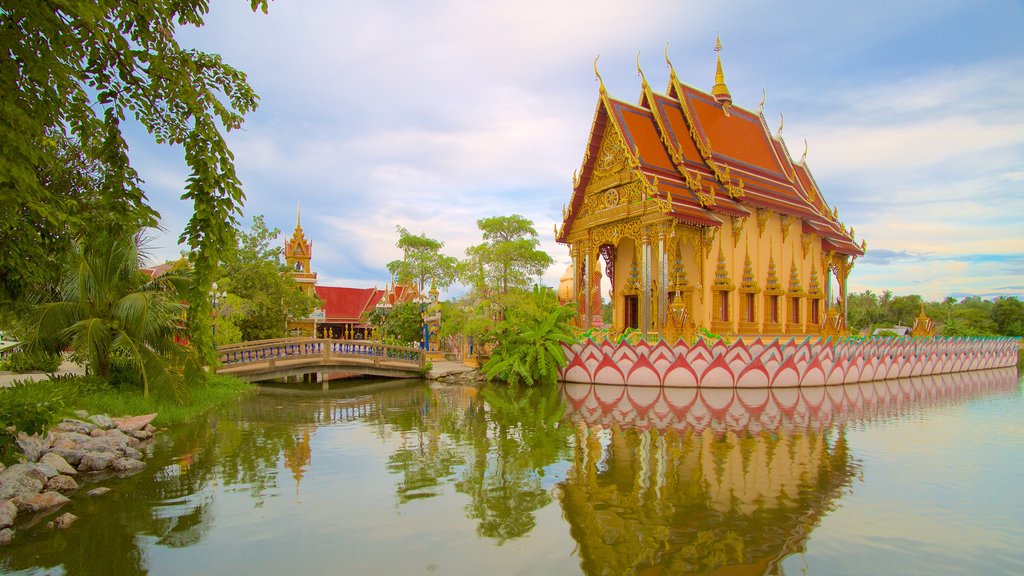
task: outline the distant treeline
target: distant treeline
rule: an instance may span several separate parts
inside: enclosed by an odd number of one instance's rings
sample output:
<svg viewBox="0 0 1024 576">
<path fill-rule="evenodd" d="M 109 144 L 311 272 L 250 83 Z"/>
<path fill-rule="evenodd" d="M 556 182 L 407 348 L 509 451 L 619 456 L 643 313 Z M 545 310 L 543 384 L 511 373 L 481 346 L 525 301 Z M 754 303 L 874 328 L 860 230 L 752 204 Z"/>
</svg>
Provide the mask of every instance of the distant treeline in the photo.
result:
<svg viewBox="0 0 1024 576">
<path fill-rule="evenodd" d="M 1024 336 L 1024 302 L 1015 297 L 999 297 L 992 300 L 984 300 L 979 297 L 967 297 L 958 301 L 951 296 L 940 302 L 925 302 L 920 295 L 894 296 L 888 290 L 879 295 L 868 290 L 861 293 L 850 294 L 848 298 L 848 321 L 851 328 L 859 331 L 868 328 L 887 328 L 895 326 L 911 327 L 919 314 L 923 302 L 925 314 L 935 322 L 937 333 L 948 336 Z"/>
</svg>

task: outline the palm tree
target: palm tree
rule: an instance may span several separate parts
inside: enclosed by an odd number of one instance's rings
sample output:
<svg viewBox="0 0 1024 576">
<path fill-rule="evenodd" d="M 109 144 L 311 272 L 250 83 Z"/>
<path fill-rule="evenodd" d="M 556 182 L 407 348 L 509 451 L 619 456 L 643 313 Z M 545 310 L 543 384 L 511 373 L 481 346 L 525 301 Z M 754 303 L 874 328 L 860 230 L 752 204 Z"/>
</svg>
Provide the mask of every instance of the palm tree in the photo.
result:
<svg viewBox="0 0 1024 576">
<path fill-rule="evenodd" d="M 142 381 L 144 396 L 148 398 L 150 386 L 171 391 L 179 399 L 186 392 L 179 367 L 194 368 L 189 348 L 181 343 L 184 330 L 182 316 L 185 306 L 178 301 L 175 278 L 151 280 L 141 269 L 143 254 L 140 250 L 141 237 L 136 234 L 118 236 L 102 232 L 90 243 L 79 242 L 59 284 L 57 300 L 37 306 L 29 327 L 29 346 L 51 351 L 60 351 L 68 347 L 87 358 L 94 372 L 104 378 L 109 377 L 112 353 L 121 354 Z"/>
</svg>

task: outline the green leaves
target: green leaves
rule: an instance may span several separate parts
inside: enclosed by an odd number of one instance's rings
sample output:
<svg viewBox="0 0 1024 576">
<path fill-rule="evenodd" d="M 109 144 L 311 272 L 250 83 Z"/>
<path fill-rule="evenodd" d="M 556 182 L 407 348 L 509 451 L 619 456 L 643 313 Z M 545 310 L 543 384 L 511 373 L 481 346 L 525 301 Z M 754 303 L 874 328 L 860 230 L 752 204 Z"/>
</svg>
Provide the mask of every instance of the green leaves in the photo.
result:
<svg viewBox="0 0 1024 576">
<path fill-rule="evenodd" d="M 576 313 L 571 306 L 559 306 L 555 293 L 549 288 L 535 287 L 531 297 L 518 308 L 508 310 L 505 320 L 498 324 L 496 331 L 499 344 L 483 367 L 483 371 L 489 380 L 502 380 L 514 385 L 521 383 L 530 386 L 538 383 L 548 384 L 557 382 L 558 372 L 567 362 L 562 345 L 575 342 L 572 326 L 568 325 Z"/>
<path fill-rule="evenodd" d="M 445 242 L 426 237 L 424 232 L 415 236 L 402 226 L 395 226 L 399 236 L 396 246 L 403 250 L 403 259 L 389 262 L 386 266 L 399 283 L 415 283 L 421 293 L 425 293 L 430 285 L 441 291 L 446 289 L 455 281 L 457 260 L 440 252 Z"/>
</svg>

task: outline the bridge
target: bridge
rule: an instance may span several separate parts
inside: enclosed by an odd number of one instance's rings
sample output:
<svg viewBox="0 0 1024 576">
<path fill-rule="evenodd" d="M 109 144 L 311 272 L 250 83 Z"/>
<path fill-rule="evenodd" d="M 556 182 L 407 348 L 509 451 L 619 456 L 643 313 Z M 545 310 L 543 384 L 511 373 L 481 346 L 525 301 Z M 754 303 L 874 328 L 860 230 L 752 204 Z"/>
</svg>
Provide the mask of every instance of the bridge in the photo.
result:
<svg viewBox="0 0 1024 576">
<path fill-rule="evenodd" d="M 393 346 L 370 341 L 299 338 L 278 339 L 246 342 L 222 346 L 217 349 L 220 365 L 216 370 L 218 374 L 232 375 L 250 382 L 280 379 L 314 373 L 342 372 L 352 374 L 400 378 L 413 378 L 422 376 L 425 363 L 424 352 L 417 348 Z"/>
</svg>

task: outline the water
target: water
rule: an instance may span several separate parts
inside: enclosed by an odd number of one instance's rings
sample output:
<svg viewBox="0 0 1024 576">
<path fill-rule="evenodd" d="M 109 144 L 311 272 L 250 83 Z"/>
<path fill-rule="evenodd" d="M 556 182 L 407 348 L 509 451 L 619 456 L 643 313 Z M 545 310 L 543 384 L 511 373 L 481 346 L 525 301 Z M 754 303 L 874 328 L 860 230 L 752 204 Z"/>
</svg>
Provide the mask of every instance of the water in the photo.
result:
<svg viewBox="0 0 1024 576">
<path fill-rule="evenodd" d="M 88 482 L 65 509 L 82 518 L 65 532 L 45 528 L 46 518 L 18 526 L 15 543 L 0 553 L 0 572 L 19 574 L 683 574 L 865 574 L 1024 574 L 1024 488 L 1024 402 L 1016 369 L 802 391 L 694 391 L 570 385 L 513 395 L 503 389 L 380 383 L 329 391 L 270 388 L 197 424 L 160 435 L 142 475 L 99 480 L 114 491 L 95 500 L 86 496 Z"/>
</svg>

